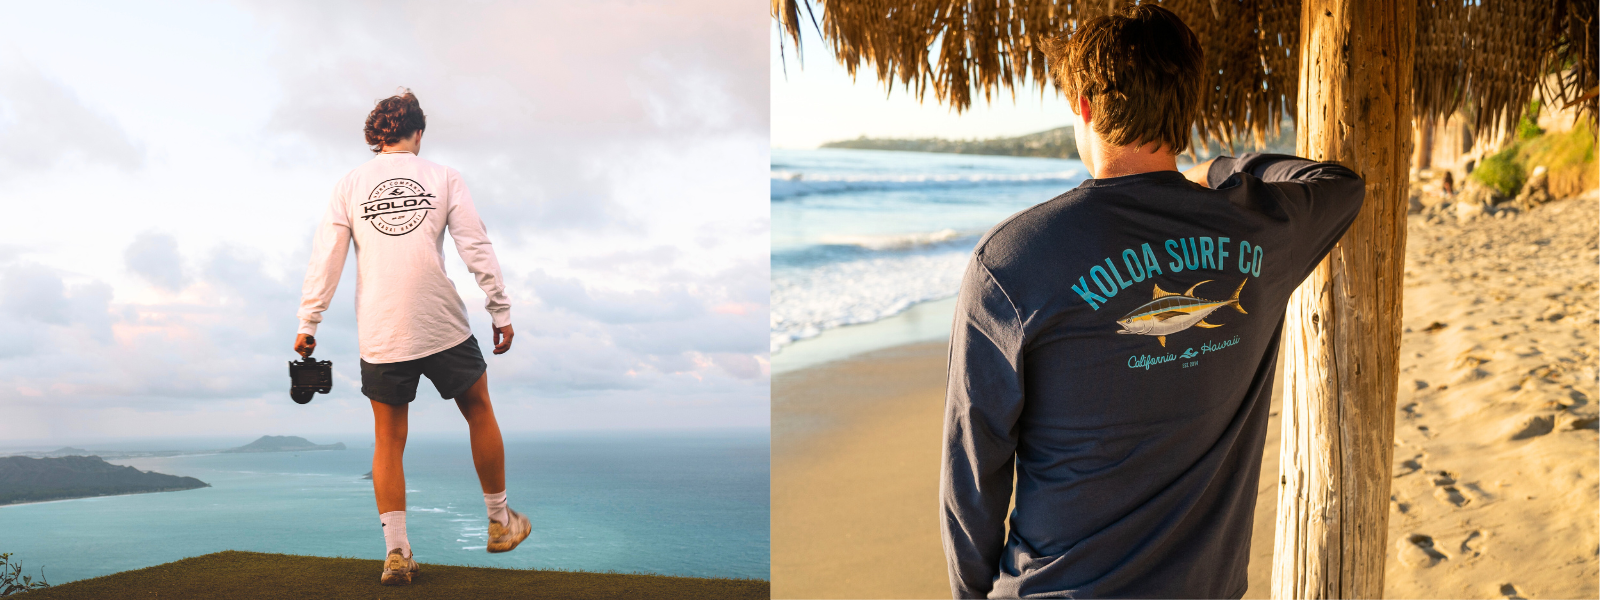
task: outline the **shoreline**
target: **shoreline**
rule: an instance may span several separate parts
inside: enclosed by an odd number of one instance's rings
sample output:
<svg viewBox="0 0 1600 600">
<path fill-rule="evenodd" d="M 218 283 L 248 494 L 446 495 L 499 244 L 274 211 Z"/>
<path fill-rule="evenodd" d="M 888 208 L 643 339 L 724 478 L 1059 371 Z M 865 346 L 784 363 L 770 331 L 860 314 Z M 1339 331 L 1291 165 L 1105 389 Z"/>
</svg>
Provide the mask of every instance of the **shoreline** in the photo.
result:
<svg viewBox="0 0 1600 600">
<path fill-rule="evenodd" d="M 177 488 L 154 490 L 127 492 L 57 498 L 42 500 L 32 500 L 4 503 L 0 503 L 0 509 L 24 505 L 45 504 L 88 499 L 162 493 L 188 491 L 213 487 L 210 483 L 201 486 L 189 488 Z"/>
<path fill-rule="evenodd" d="M 894 315 L 875 321 L 838 327 L 826 330 L 816 336 L 792 342 L 771 355 L 772 375 L 791 372 L 851 358 L 873 352 L 902 346 L 948 339 L 957 297 L 953 296 L 944 298 L 919 302 Z"/>
</svg>

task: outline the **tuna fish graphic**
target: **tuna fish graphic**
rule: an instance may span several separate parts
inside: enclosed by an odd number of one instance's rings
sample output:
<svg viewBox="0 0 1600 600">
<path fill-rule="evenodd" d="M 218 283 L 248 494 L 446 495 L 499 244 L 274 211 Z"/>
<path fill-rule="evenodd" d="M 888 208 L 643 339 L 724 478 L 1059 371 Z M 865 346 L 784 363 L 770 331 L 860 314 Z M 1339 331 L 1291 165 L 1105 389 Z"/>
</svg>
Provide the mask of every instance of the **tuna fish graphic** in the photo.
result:
<svg viewBox="0 0 1600 600">
<path fill-rule="evenodd" d="M 1221 326 L 1203 321 L 1209 314 L 1225 306 L 1231 305 L 1241 313 L 1248 314 L 1239 303 L 1239 294 L 1248 278 L 1239 285 L 1230 300 L 1220 301 L 1203 299 L 1194 296 L 1194 291 L 1198 286 L 1213 280 L 1208 280 L 1197 283 L 1182 294 L 1167 292 L 1155 285 L 1152 300 L 1131 312 L 1117 322 L 1123 329 L 1119 334 L 1155 335 L 1164 348 L 1166 336 L 1195 326 L 1213 328 Z"/>
</svg>

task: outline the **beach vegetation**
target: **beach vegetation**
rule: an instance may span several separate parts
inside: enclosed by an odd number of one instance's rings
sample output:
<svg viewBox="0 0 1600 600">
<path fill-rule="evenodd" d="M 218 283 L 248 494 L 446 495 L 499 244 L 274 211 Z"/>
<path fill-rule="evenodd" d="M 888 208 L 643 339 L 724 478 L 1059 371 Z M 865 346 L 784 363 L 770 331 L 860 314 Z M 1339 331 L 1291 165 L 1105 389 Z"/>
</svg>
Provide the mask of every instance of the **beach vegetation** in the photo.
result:
<svg viewBox="0 0 1600 600">
<path fill-rule="evenodd" d="M 1542 166 L 1547 169 L 1551 194 L 1559 198 L 1597 187 L 1600 177 L 1596 172 L 1596 140 L 1594 127 L 1588 119 L 1578 119 L 1568 131 L 1547 131 L 1538 127 L 1537 118 L 1540 108 L 1539 100 L 1534 100 L 1519 121 L 1514 139 L 1498 152 L 1483 159 L 1469 177 L 1507 197 L 1515 197 L 1534 168 Z"/>
<path fill-rule="evenodd" d="M 34 581 L 31 575 L 23 575 L 20 559 L 16 563 L 11 562 L 11 553 L 0 553 L 0 596 L 12 596 L 33 590 L 49 587 L 41 566 L 39 581 Z"/>
<path fill-rule="evenodd" d="M 1503 197 L 1514 197 L 1521 187 L 1526 175 L 1522 164 L 1518 160 L 1517 145 L 1514 144 L 1482 160 L 1470 176 L 1474 180 L 1492 189 Z"/>
<path fill-rule="evenodd" d="M 1537 121 L 1540 110 L 1540 100 L 1534 99 L 1530 103 L 1527 109 L 1518 121 L 1516 132 L 1516 140 L 1527 140 L 1535 138 L 1546 132 L 1538 126 Z"/>
<path fill-rule="evenodd" d="M 1548 131 L 1541 135 L 1518 144 L 1518 160 L 1530 174 L 1539 165 L 1547 168 L 1548 190 L 1552 198 L 1568 197 L 1600 186 L 1600 171 L 1597 167 L 1597 154 L 1595 128 L 1589 120 L 1579 118 L 1570 131 Z"/>
</svg>

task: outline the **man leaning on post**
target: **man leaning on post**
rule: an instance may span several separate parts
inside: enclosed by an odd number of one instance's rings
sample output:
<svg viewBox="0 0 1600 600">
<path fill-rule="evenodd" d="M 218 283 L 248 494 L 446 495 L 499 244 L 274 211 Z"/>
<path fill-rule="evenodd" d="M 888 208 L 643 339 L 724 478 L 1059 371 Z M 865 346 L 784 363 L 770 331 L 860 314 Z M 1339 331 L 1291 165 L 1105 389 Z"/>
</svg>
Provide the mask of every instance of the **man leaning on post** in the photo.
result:
<svg viewBox="0 0 1600 600">
<path fill-rule="evenodd" d="M 1175 156 L 1187 149 L 1207 74 L 1197 36 L 1174 14 L 1150 3 L 1087 22 L 1047 52 L 1051 74 L 1070 104 L 1079 154 L 1093 179 L 997 224 L 976 247 L 962 282 L 952 330 L 940 489 L 942 538 L 954 597 L 1073 597 L 1239 598 L 1245 593 L 1254 506 L 1282 325 L 1288 297 L 1337 242 L 1360 210 L 1365 186 L 1358 175 L 1339 165 L 1268 153 L 1218 157 L 1180 173 Z"/>
</svg>

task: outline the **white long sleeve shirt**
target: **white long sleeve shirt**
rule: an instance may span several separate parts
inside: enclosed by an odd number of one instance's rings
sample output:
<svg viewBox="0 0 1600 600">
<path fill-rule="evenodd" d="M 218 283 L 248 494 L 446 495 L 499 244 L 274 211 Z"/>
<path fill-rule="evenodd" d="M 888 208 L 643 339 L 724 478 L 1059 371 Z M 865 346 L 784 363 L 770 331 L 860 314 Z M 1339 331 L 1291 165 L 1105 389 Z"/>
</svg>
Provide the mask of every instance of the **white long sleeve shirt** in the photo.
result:
<svg viewBox="0 0 1600 600">
<path fill-rule="evenodd" d="M 447 229 L 466 265 L 487 297 L 485 305 L 496 328 L 510 323 L 509 305 L 500 268 L 484 227 L 458 172 L 407 152 L 383 153 L 347 174 L 336 185 L 328 209 L 317 229 L 302 294 L 299 333 L 314 335 L 339 283 L 350 241 L 355 241 L 357 267 L 356 308 L 361 359 L 374 364 L 399 362 L 424 357 L 458 345 L 471 335 L 465 305 L 445 271 L 442 240 Z"/>
</svg>

